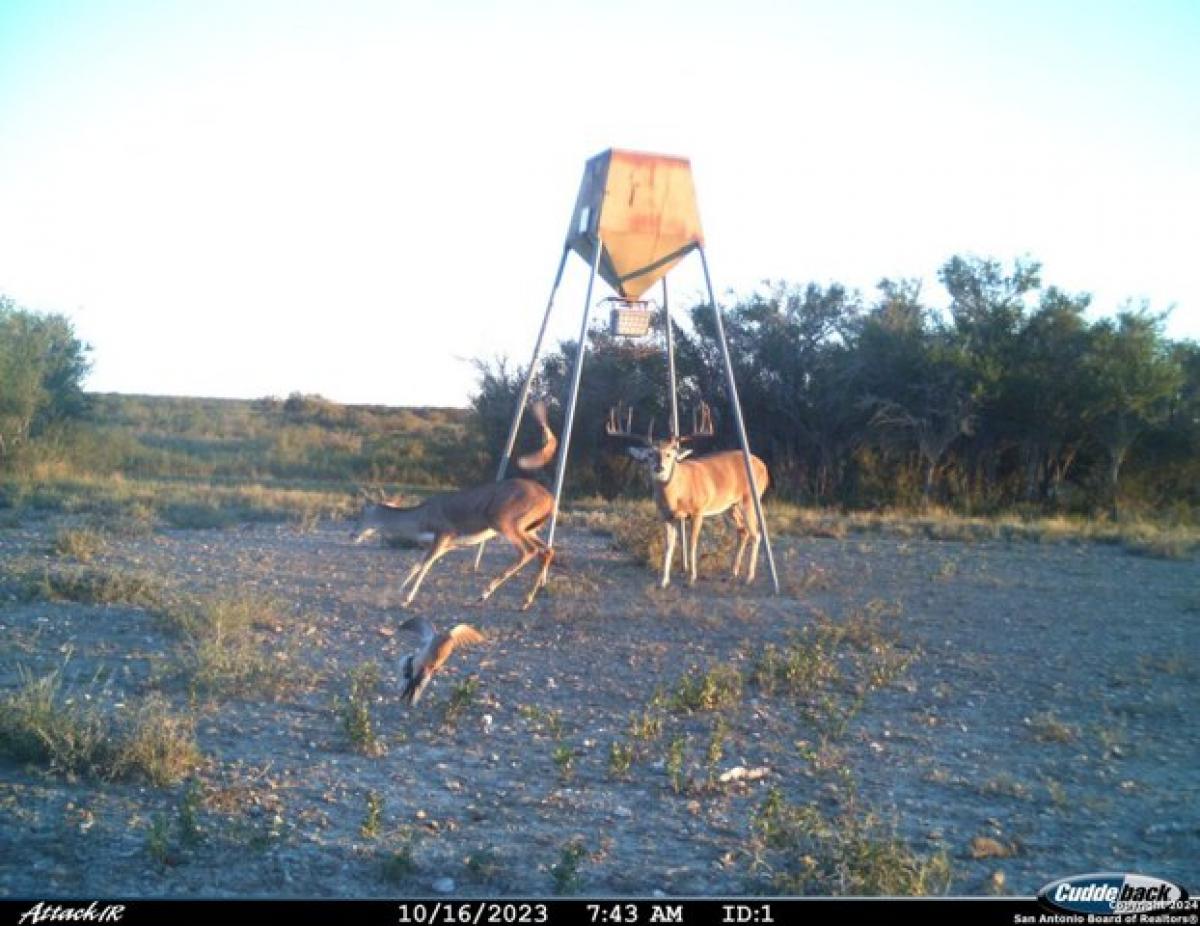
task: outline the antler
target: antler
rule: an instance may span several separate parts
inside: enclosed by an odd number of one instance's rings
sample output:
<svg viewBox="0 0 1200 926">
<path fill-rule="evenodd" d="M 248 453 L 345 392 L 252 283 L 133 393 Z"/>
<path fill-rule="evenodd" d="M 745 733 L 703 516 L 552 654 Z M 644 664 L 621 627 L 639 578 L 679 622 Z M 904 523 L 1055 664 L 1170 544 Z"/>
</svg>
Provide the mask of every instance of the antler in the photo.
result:
<svg viewBox="0 0 1200 926">
<path fill-rule="evenodd" d="M 607 435 L 642 442 L 648 446 L 653 444 L 653 420 L 652 418 L 646 435 L 634 433 L 632 429 L 633 413 L 632 405 L 626 409 L 623 403 L 619 402 L 616 406 L 611 407 L 605 429 Z M 620 419 L 623 415 L 625 419 L 625 426 L 621 428 Z"/>
<path fill-rule="evenodd" d="M 692 415 L 692 432 L 679 438 L 681 443 L 697 439 L 712 437 L 715 433 L 710 406 L 702 400 L 698 407 L 693 408 Z"/>
</svg>

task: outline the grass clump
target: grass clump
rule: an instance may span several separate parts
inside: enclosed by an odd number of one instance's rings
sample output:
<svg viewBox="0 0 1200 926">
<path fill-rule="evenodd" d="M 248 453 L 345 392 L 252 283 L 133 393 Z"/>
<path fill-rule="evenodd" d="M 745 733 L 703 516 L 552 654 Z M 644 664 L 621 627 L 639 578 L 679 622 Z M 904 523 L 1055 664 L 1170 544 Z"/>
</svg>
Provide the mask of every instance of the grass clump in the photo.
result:
<svg viewBox="0 0 1200 926">
<path fill-rule="evenodd" d="M 20 597 L 29 601 L 71 602 L 92 605 L 126 605 L 139 608 L 154 609 L 161 607 L 166 594 L 158 582 L 140 574 L 108 569 L 88 567 L 73 567 L 29 572 L 15 577 Z"/>
<path fill-rule="evenodd" d="M 1025 722 L 1035 739 L 1041 742 L 1066 744 L 1075 741 L 1078 736 L 1078 729 L 1058 718 L 1050 711 L 1031 715 Z"/>
<path fill-rule="evenodd" d="M 52 545 L 52 549 L 55 555 L 74 559 L 81 563 L 91 562 L 97 555 L 104 552 L 108 547 L 108 538 L 102 533 L 92 528 L 82 527 L 80 528 L 66 528 L 58 530 Z"/>
<path fill-rule="evenodd" d="M 281 650 L 272 655 L 265 653 L 254 632 L 263 627 L 279 627 L 284 619 L 279 608 L 273 601 L 248 594 L 193 599 L 175 603 L 161 612 L 164 621 L 184 638 L 178 656 L 181 671 L 194 693 L 225 696 L 264 693 L 276 696 L 298 680 L 293 662 Z"/>
<path fill-rule="evenodd" d="M 771 858 L 769 890 L 783 894 L 859 896 L 922 896 L 946 893 L 951 882 L 951 863 L 943 850 L 925 857 L 913 851 L 875 815 L 849 805 L 835 817 L 828 817 L 815 807 L 790 805 L 777 788 L 773 788 L 752 815 L 751 830 L 758 850 Z"/>
<path fill-rule="evenodd" d="M 134 771 L 156 786 L 165 787 L 183 779 L 201 760 L 201 754 L 195 740 L 195 724 L 193 718 L 172 713 L 164 699 L 152 695 L 137 707 L 121 739 L 114 770 L 119 775 Z"/>
<path fill-rule="evenodd" d="M 0 753 L 16 761 L 43 764 L 59 772 L 107 777 L 116 764 L 119 748 L 110 725 L 98 709 L 64 696 L 61 668 L 36 679 L 22 666 L 19 689 L 0 702 Z"/>
<path fill-rule="evenodd" d="M 36 678 L 22 668 L 20 688 L 0 702 L 0 754 L 17 761 L 36 763 L 69 775 L 84 775 L 105 780 L 141 778 L 156 786 L 168 786 L 183 778 L 202 758 L 194 738 L 194 721 L 171 712 L 163 700 L 154 696 L 138 705 L 124 722 L 114 722 L 96 706 L 64 691 L 61 668 Z"/>
</svg>

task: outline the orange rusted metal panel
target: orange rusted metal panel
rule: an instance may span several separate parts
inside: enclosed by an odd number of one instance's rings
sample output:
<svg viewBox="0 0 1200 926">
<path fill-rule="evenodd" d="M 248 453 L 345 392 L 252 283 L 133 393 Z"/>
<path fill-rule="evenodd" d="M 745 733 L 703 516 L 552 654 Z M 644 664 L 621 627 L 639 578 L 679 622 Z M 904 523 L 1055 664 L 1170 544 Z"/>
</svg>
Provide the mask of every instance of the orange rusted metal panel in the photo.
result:
<svg viewBox="0 0 1200 926">
<path fill-rule="evenodd" d="M 567 237 L 567 244 L 591 264 L 598 239 L 605 247 L 597 272 L 625 299 L 637 299 L 692 249 L 704 243 L 689 160 L 685 158 L 611 149 L 588 160 Z"/>
</svg>

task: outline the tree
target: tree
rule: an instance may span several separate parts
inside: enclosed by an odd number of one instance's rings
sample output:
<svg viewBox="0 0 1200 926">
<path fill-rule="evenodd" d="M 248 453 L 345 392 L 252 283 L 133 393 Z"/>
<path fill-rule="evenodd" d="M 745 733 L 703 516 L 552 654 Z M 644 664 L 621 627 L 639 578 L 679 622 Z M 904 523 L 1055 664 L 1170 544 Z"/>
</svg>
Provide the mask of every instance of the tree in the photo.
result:
<svg viewBox="0 0 1200 926">
<path fill-rule="evenodd" d="M 7 455 L 16 447 L 54 422 L 81 416 L 86 411 L 87 401 L 82 389 L 82 381 L 90 366 L 86 356 L 88 347 L 75 337 L 71 324 L 64 316 L 39 314 L 22 309 L 11 299 L 0 295 L 0 457 Z"/>
<path fill-rule="evenodd" d="M 1083 441 L 1086 400 L 1081 364 L 1089 345 L 1088 326 L 1083 314 L 1091 301 L 1088 294 L 1070 295 L 1052 287 L 1045 291 L 1036 310 L 1027 318 L 1017 335 L 1015 358 L 999 385 L 995 407 L 996 417 L 1006 435 L 1017 442 L 1020 449 L 1024 500 L 1055 499 Z"/>
<path fill-rule="evenodd" d="M 1170 410 L 1171 402 L 1184 382 L 1183 372 L 1162 335 L 1165 314 L 1153 314 L 1144 303 L 1140 308 L 1126 308 L 1114 319 L 1105 319 L 1092 326 L 1087 353 L 1081 361 L 1087 395 L 1086 413 L 1089 433 L 1106 454 L 1105 487 L 1113 518 L 1118 516 L 1118 485 L 1121 468 L 1132 446 L 1142 432 L 1165 419 Z"/>
<path fill-rule="evenodd" d="M 912 281 L 881 281 L 881 299 L 866 319 L 861 338 L 861 366 L 866 387 L 862 403 L 871 413 L 871 426 L 882 446 L 893 449 L 913 446 L 922 462 L 922 504 L 930 502 L 939 467 L 949 447 L 961 436 L 971 433 L 977 401 L 977 378 L 953 330 L 938 322 L 920 301 L 920 286 Z"/>
</svg>

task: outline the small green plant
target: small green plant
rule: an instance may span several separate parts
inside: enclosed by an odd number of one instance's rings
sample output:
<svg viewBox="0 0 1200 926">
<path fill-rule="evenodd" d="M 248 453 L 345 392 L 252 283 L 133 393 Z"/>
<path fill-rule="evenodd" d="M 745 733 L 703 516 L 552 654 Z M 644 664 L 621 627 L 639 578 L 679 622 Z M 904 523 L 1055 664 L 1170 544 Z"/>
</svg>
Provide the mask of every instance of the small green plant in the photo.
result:
<svg viewBox="0 0 1200 926">
<path fill-rule="evenodd" d="M 503 870 L 502 857 L 498 851 L 490 847 L 486 847 L 472 853 L 465 859 L 465 866 L 468 872 L 477 880 L 491 882 L 497 879 Z"/>
<path fill-rule="evenodd" d="M 609 757 L 609 773 L 611 777 L 622 779 L 628 776 L 634 757 L 633 746 L 614 739 L 610 746 Z"/>
<path fill-rule="evenodd" d="M 631 738 L 644 742 L 649 742 L 661 736 L 663 729 L 663 719 L 660 713 L 644 711 L 639 714 L 631 716 L 629 727 L 629 734 Z"/>
<path fill-rule="evenodd" d="M 342 728 L 354 749 L 362 754 L 372 756 L 379 754 L 380 744 L 375 732 L 370 709 L 370 701 L 380 682 L 379 667 L 372 660 L 355 668 L 350 674 L 350 691 L 346 701 L 335 700 L 335 708 L 340 718 Z"/>
<path fill-rule="evenodd" d="M 763 693 L 768 695 L 781 694 L 802 698 L 810 697 L 823 687 L 838 679 L 840 672 L 830 641 L 825 637 L 807 632 L 804 638 L 792 642 L 784 648 L 767 643 L 751 673 L 751 679 Z"/>
<path fill-rule="evenodd" d="M 454 726 L 461 717 L 475 702 L 479 687 L 479 679 L 471 675 L 455 685 L 451 690 L 442 710 L 442 722 L 450 726 Z"/>
<path fill-rule="evenodd" d="M 546 733 L 555 739 L 560 739 L 563 733 L 562 711 L 558 710 L 547 710 L 534 705 L 522 705 L 519 709 L 519 714 L 533 725 L 536 731 Z"/>
<path fill-rule="evenodd" d="M 1050 711 L 1035 714 L 1026 719 L 1026 723 L 1035 739 L 1041 742 L 1048 742 L 1065 744 L 1073 741 L 1079 736 L 1076 728 L 1060 720 Z"/>
<path fill-rule="evenodd" d="M 674 711 L 687 712 L 717 711 L 734 707 L 741 702 L 743 687 L 743 678 L 736 666 L 725 664 L 715 664 L 703 673 L 693 672 L 687 673 L 679 679 L 673 691 L 667 696 L 667 706 Z"/>
<path fill-rule="evenodd" d="M 710 769 L 715 768 L 723 758 L 725 743 L 729 731 L 729 727 L 723 717 L 718 717 L 713 726 L 712 732 L 706 750 L 706 762 Z"/>
<path fill-rule="evenodd" d="M 552 757 L 559 774 L 560 780 L 564 782 L 569 781 L 573 774 L 574 768 L 574 751 L 569 745 L 559 743 L 553 751 Z"/>
<path fill-rule="evenodd" d="M 582 841 L 578 838 L 570 841 L 562 848 L 559 860 L 551 869 L 553 884 L 553 892 L 557 895 L 565 895 L 577 893 L 582 885 L 580 870 L 581 865 L 587 856 L 587 851 Z"/>
<path fill-rule="evenodd" d="M 668 746 L 667 754 L 664 764 L 672 790 L 676 793 L 683 791 L 686 786 L 687 782 L 684 770 L 686 754 L 686 739 L 682 736 L 677 736 L 671 740 Z"/>
<path fill-rule="evenodd" d="M 379 835 L 381 825 L 384 801 L 381 795 L 374 791 L 369 791 L 366 797 L 366 810 L 364 818 L 360 826 L 360 833 L 364 838 L 373 839 Z"/>
<path fill-rule="evenodd" d="M 401 883 L 417 871 L 417 865 L 414 858 L 411 845 L 405 844 L 385 854 L 381 864 L 381 873 L 384 879 L 393 883 Z"/>
<path fill-rule="evenodd" d="M 147 853 L 158 864 L 164 866 L 170 863 L 172 859 L 170 848 L 170 823 L 166 815 L 161 812 L 153 816 L 147 829 L 146 844 Z"/>
<path fill-rule="evenodd" d="M 181 796 L 178 807 L 178 826 L 181 844 L 186 847 L 191 847 L 196 845 L 201 841 L 203 833 L 199 820 L 199 814 L 202 803 L 202 796 L 199 783 L 194 779 L 188 783 Z"/>
<path fill-rule="evenodd" d="M 1031 790 L 1027 785 L 1005 772 L 1001 772 L 984 782 L 979 787 L 980 793 L 986 796 L 995 796 L 1008 797 L 1020 800 L 1028 800 L 1031 796 Z"/>
</svg>

